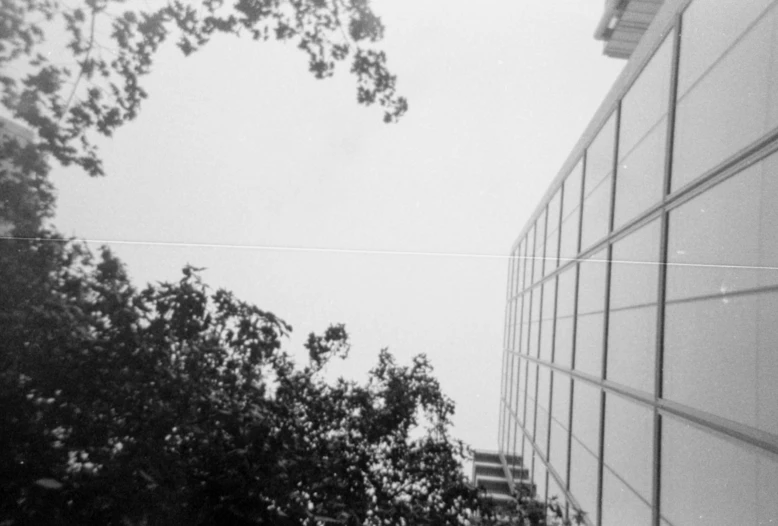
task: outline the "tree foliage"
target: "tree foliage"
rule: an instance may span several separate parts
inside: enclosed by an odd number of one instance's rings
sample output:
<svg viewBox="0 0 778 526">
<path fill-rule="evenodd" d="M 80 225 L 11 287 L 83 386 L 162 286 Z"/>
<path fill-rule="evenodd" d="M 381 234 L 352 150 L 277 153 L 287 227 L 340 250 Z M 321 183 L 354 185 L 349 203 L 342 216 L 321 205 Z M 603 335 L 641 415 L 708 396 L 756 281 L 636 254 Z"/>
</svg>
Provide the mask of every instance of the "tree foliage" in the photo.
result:
<svg viewBox="0 0 778 526">
<path fill-rule="evenodd" d="M 77 242 L 62 243 L 43 237 L 37 240 L 14 239 L 2 245 L 0 270 L 4 293 L 0 298 L 0 339 L 3 343 L 0 383 L 0 516 L 9 524 L 459 524 L 482 508 L 477 492 L 463 481 L 458 459 L 463 446 L 447 434 L 454 403 L 443 395 L 425 356 L 417 356 L 410 365 L 401 365 L 384 349 L 365 384 L 342 380 L 326 382 L 322 370 L 329 360 L 348 353 L 346 329 L 338 325 L 308 339 L 309 364 L 298 367 L 281 345 L 291 328 L 272 314 L 241 301 L 225 290 L 212 290 L 202 283 L 198 270 L 187 266 L 178 282 L 160 283 L 138 291 L 131 285 L 120 262 L 106 249 L 97 258 Z M 426 431 L 413 433 L 424 422 Z"/>
<path fill-rule="evenodd" d="M 317 78 L 330 77 L 339 62 L 350 61 L 350 72 L 356 77 L 358 103 L 367 105 L 378 104 L 384 109 L 385 122 L 397 121 L 407 110 L 407 101 L 396 93 L 396 77 L 388 71 L 386 54 L 373 46 L 384 36 L 384 25 L 365 0 L 216 0 L 128 3 L 124 0 L 87 0 L 71 3 L 58 0 L 0 0 L 0 101 L 10 112 L 37 132 L 41 150 L 50 154 L 63 164 L 80 166 L 91 175 L 101 175 L 105 172 L 95 143 L 96 135 L 109 136 L 124 123 L 135 118 L 147 93 L 142 86 L 142 79 L 152 71 L 156 54 L 166 41 L 173 40 L 186 56 L 206 45 L 217 34 L 244 36 L 259 41 L 275 40 L 292 43 L 307 55 L 310 72 Z M 56 63 L 43 51 L 58 24 L 67 32 L 67 49 L 72 58 L 72 65 Z M 109 33 L 107 37 L 97 29 L 103 27 Z"/>
<path fill-rule="evenodd" d="M 545 524 L 549 509 L 525 495 L 514 510 L 497 510 L 463 479 L 460 462 L 467 449 L 448 434 L 454 403 L 444 395 L 424 354 L 402 366 L 384 349 L 365 383 L 326 379 L 324 372 L 329 361 L 349 355 L 348 333 L 338 324 L 307 339 L 308 363 L 299 366 L 282 346 L 292 327 L 274 315 L 202 283 L 200 270 L 186 266 L 179 281 L 133 287 L 121 262 L 106 248 L 96 257 L 81 243 L 65 240 L 42 225 L 53 209 L 54 195 L 48 178 L 49 158 L 80 166 L 93 176 L 104 174 L 94 136 L 109 136 L 124 123 L 136 117 L 146 93 L 141 84 L 163 42 L 174 39 L 186 56 L 198 50 L 218 34 L 245 35 L 256 40 L 290 41 L 309 56 L 309 70 L 319 79 L 332 75 L 337 62 L 350 60 L 359 103 L 382 105 L 386 122 L 396 121 L 408 108 L 386 66 L 386 55 L 371 46 L 382 38 L 384 27 L 365 0 L 206 0 L 196 3 L 173 0 L 142 11 L 121 0 L 0 0 L 0 101 L 10 112 L 37 132 L 35 145 L 0 132 L 0 225 L 13 224 L 12 235 L 0 239 L 0 525 L 340 524 L 347 525 Z M 64 24 L 75 69 L 53 62 L 43 51 L 53 24 Z M 96 27 L 110 25 L 108 41 L 100 41 Z"/>
</svg>

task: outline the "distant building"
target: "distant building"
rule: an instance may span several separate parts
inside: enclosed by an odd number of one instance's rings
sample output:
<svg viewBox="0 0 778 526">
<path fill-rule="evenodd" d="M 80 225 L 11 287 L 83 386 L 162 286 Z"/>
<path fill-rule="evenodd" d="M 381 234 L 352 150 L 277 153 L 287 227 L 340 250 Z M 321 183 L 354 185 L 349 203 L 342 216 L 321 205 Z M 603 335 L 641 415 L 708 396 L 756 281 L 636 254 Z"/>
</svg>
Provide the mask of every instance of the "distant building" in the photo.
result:
<svg viewBox="0 0 778 526">
<path fill-rule="evenodd" d="M 11 164 L 5 157 L 1 149 L 8 140 L 15 140 L 23 146 L 34 141 L 34 135 L 30 130 L 19 125 L 7 119 L 0 117 L 0 237 L 10 235 L 13 233 L 15 226 L 11 219 L 13 215 L 12 210 L 19 203 L 11 203 L 10 200 L 19 197 L 8 191 L 11 186 L 20 187 L 18 179 L 22 177 L 20 174 L 10 170 Z"/>
<path fill-rule="evenodd" d="M 614 526 L 761 525 L 778 524 L 778 39 L 778 1 L 766 0 L 609 1 L 596 35 L 606 41 L 605 54 L 630 57 L 622 73 L 512 247 L 508 284 L 498 447 L 504 463 L 521 463 L 541 499 L 554 495 L 585 510 L 590 525 Z"/>
</svg>

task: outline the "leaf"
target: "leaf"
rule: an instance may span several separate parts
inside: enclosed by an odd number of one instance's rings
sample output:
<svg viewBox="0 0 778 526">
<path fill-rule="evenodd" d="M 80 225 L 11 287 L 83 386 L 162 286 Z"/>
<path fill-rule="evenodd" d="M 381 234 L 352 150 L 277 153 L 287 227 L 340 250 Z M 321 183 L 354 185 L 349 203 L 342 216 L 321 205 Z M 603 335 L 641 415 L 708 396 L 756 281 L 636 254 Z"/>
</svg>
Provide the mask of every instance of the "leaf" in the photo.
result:
<svg viewBox="0 0 778 526">
<path fill-rule="evenodd" d="M 55 490 L 59 490 L 63 488 L 63 484 L 58 481 L 54 479 L 48 478 L 43 478 L 35 481 L 35 484 L 46 489 Z"/>
</svg>

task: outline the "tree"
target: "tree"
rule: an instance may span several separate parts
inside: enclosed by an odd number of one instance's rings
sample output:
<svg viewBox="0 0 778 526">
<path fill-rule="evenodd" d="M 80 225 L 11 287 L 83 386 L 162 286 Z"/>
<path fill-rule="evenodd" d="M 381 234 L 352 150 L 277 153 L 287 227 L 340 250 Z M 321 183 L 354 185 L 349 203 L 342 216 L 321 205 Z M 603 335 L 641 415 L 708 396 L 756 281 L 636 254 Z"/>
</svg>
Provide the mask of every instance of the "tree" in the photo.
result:
<svg viewBox="0 0 778 526">
<path fill-rule="evenodd" d="M 407 111 L 407 101 L 396 93 L 396 78 L 388 71 L 385 53 L 372 46 L 383 38 L 384 26 L 365 0 L 203 0 L 199 2 L 172 0 L 157 8 L 136 9 L 127 7 L 125 0 L 87 0 L 74 6 L 58 0 L 0 0 L 0 99 L 11 114 L 37 132 L 40 152 L 49 154 L 65 165 L 76 164 L 93 176 L 105 174 L 94 139 L 95 134 L 110 137 L 117 128 L 136 117 L 147 94 L 141 84 L 142 78 L 152 71 L 156 53 L 166 41 L 174 38 L 183 54 L 189 55 L 206 45 L 216 34 L 246 36 L 258 41 L 276 40 L 293 43 L 308 56 L 310 72 L 319 79 L 331 76 L 338 62 L 350 61 L 350 72 L 356 76 L 358 102 L 366 105 L 379 104 L 384 110 L 384 121 L 393 123 Z M 77 68 L 52 62 L 42 50 L 56 23 L 62 23 L 67 32 L 67 48 Z M 109 41 L 100 41 L 98 27 L 109 27 Z M 22 71 L 22 79 L 11 76 Z"/>
<path fill-rule="evenodd" d="M 423 354 L 406 366 L 399 365 L 388 351 L 382 351 L 367 383 L 325 380 L 321 371 L 332 358 L 346 356 L 349 348 L 345 327 L 337 325 L 308 338 L 309 363 L 300 368 L 280 346 L 290 327 L 277 317 L 203 284 L 196 269 L 185 267 L 181 281 L 134 289 L 121 264 L 107 249 L 96 259 L 82 244 L 45 239 L 15 240 L 0 253 L 0 278 L 5 283 L 0 308 L 0 337 L 4 343 L 0 377 L 0 517 L 8 524 L 458 524 L 484 510 L 477 491 L 465 484 L 457 458 L 464 448 L 447 434 L 454 403 L 443 395 Z M 417 439 L 410 436 L 421 423 L 426 430 Z"/>
<path fill-rule="evenodd" d="M 323 370 L 331 359 L 348 355 L 346 328 L 337 324 L 308 339 L 309 364 L 299 367 L 281 347 L 291 327 L 274 315 L 237 299 L 230 291 L 208 289 L 196 268 L 186 267 L 180 281 L 135 289 L 120 262 L 106 249 L 97 258 L 84 246 L 43 228 L 43 219 L 50 216 L 54 200 L 47 174 L 49 155 L 65 165 L 76 164 L 92 175 L 104 174 L 94 134 L 108 136 L 138 113 L 146 93 L 139 82 L 152 70 L 154 54 L 172 36 L 185 54 L 191 54 L 219 33 L 293 42 L 308 55 L 310 71 L 319 79 L 332 75 L 336 63 L 350 58 L 360 104 L 381 104 L 386 122 L 396 121 L 407 109 L 381 52 L 366 46 L 381 39 L 384 28 L 364 0 L 257 0 L 204 0 L 198 8 L 177 0 L 155 10 L 115 12 L 122 0 L 86 0 L 83 8 L 53 0 L 0 0 L 0 71 L 24 71 L 23 78 L 0 72 L 3 105 L 38 133 L 38 144 L 2 138 L 0 154 L 12 163 L 0 165 L 0 218 L 14 225 L 13 235 L 0 244 L 0 525 L 21 524 L 482 524 L 524 521 L 525 515 L 501 516 L 463 479 L 458 460 L 466 448 L 448 435 L 453 404 L 441 391 L 423 354 L 407 366 L 399 365 L 388 351 L 382 351 L 367 383 L 324 380 Z M 48 38 L 47 28 L 58 20 L 65 24 L 76 71 L 50 61 L 40 50 Z M 111 25 L 110 43 L 117 53 L 106 59 L 95 30 L 102 22 Z"/>
</svg>

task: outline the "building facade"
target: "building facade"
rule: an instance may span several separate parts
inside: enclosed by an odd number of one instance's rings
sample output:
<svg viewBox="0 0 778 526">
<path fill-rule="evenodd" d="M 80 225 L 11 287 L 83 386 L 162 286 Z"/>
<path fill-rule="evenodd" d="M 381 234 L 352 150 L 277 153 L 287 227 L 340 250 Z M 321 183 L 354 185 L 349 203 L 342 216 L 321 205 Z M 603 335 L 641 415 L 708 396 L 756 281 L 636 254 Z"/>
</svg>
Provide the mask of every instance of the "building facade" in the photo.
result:
<svg viewBox="0 0 778 526">
<path fill-rule="evenodd" d="M 778 525 L 778 0 L 665 0 L 641 35 L 623 72 L 512 247 L 509 267 L 498 442 L 504 461 L 521 462 L 541 499 L 553 496 L 585 512 L 589 524 L 597 526 Z M 615 5 L 623 12 L 628 2 L 606 2 L 606 11 Z M 620 21 L 613 17 L 602 26 L 614 30 Z"/>
<path fill-rule="evenodd" d="M 15 123 L 8 119 L 0 117 L 0 237 L 6 237 L 15 234 L 20 224 L 38 223 L 38 216 L 43 208 L 41 204 L 49 194 L 50 183 L 41 180 L 41 176 L 14 165 L 10 159 L 19 151 L 19 147 L 23 148 L 34 142 L 34 134 L 28 129 Z"/>
</svg>

